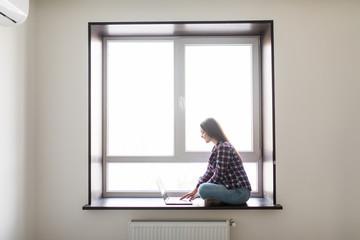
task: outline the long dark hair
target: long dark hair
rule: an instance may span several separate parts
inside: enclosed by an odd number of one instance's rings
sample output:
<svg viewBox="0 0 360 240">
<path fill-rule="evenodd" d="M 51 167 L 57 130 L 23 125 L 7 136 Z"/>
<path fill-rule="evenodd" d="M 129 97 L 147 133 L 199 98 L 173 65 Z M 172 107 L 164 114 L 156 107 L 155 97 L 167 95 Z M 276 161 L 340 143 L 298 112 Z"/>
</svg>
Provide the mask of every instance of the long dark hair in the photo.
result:
<svg viewBox="0 0 360 240">
<path fill-rule="evenodd" d="M 227 142 L 232 146 L 239 157 L 241 162 L 242 162 L 242 159 L 239 153 L 236 149 L 231 143 L 228 139 L 223 130 L 220 124 L 213 118 L 207 118 L 207 119 L 203 121 L 200 125 L 201 128 L 205 131 L 208 136 L 218 141 L 223 141 Z"/>
<path fill-rule="evenodd" d="M 203 121 L 200 125 L 201 128 L 205 131 L 208 136 L 218 141 L 224 141 L 229 142 L 227 137 L 226 136 L 219 123 L 213 118 L 207 118 L 207 119 Z"/>
</svg>

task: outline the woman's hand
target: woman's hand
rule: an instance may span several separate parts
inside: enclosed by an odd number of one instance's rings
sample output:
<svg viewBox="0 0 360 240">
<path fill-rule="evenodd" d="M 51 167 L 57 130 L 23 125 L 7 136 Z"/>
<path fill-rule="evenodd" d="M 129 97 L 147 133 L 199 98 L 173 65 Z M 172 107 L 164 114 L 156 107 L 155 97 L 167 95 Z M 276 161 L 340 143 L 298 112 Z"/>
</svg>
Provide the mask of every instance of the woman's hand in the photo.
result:
<svg viewBox="0 0 360 240">
<path fill-rule="evenodd" d="M 194 190 L 186 194 L 180 198 L 180 200 L 185 199 L 187 199 L 191 201 L 199 197 L 198 190 L 198 188 L 195 188 Z"/>
</svg>

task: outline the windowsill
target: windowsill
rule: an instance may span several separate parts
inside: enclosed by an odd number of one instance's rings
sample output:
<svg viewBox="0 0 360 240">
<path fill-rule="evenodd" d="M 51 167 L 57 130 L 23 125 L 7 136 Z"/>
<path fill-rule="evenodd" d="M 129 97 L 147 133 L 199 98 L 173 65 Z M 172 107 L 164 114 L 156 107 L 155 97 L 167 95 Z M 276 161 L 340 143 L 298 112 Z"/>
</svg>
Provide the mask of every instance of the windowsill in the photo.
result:
<svg viewBox="0 0 360 240">
<path fill-rule="evenodd" d="M 208 206 L 204 206 L 204 201 L 200 199 L 194 200 L 193 205 L 165 205 L 165 204 L 162 198 L 102 198 L 96 201 L 92 201 L 91 205 L 87 204 L 88 205 L 83 206 L 83 210 L 177 210 L 175 209 L 184 210 L 229 210 L 227 209 L 236 210 L 244 210 L 269 209 L 280 210 L 284 208 L 281 205 L 273 203 L 264 198 L 250 198 L 247 204 L 239 205 L 230 205 Z"/>
</svg>

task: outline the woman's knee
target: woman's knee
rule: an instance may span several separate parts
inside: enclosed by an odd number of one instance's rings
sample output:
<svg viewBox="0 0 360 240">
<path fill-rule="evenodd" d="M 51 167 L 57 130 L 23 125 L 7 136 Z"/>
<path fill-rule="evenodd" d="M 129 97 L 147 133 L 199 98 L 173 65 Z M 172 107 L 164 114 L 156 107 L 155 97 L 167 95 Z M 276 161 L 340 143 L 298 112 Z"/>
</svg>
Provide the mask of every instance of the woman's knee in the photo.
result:
<svg viewBox="0 0 360 240">
<path fill-rule="evenodd" d="M 203 183 L 205 184 L 201 184 L 199 187 L 198 192 L 201 198 L 206 199 L 204 198 L 208 198 L 211 196 L 209 196 L 211 192 L 211 185 L 207 183 Z"/>
<path fill-rule="evenodd" d="M 200 185 L 198 192 L 201 198 L 205 199 L 208 198 L 212 198 L 217 199 L 222 192 L 225 187 L 222 185 L 210 183 L 202 183 L 204 184 Z"/>
</svg>

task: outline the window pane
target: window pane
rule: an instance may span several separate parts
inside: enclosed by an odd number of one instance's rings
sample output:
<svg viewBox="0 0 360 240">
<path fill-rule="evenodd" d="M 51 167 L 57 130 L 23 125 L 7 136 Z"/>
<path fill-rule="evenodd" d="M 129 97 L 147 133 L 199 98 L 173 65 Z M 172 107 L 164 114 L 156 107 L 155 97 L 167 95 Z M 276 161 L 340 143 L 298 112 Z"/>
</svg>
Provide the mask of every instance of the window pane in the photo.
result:
<svg viewBox="0 0 360 240">
<path fill-rule="evenodd" d="M 194 188 L 198 179 L 206 170 L 206 163 L 108 163 L 107 188 L 108 191 L 157 191 L 156 178 L 160 176 L 167 190 L 182 191 L 188 191 Z"/>
<path fill-rule="evenodd" d="M 209 151 L 210 146 L 206 145 L 200 135 L 200 123 L 208 117 L 212 117 L 218 120 L 229 139 L 239 152 L 249 152 L 253 151 L 253 110 L 252 45 L 217 45 L 185 45 L 185 88 L 186 110 L 185 116 L 186 140 L 186 151 L 194 152 L 199 151 Z"/>
<path fill-rule="evenodd" d="M 109 40 L 107 47 L 107 139 L 107 156 L 171 156 L 174 152 L 174 88 L 173 41 L 114 41 Z"/>
<path fill-rule="evenodd" d="M 244 162 L 244 167 L 248 177 L 250 183 L 252 188 L 252 192 L 254 193 L 258 192 L 258 163 L 254 162 Z"/>
<path fill-rule="evenodd" d="M 160 176 L 167 190 L 172 191 L 188 192 L 188 191 L 193 190 L 197 183 L 199 177 L 205 174 L 207 163 L 200 163 L 107 163 L 107 191 L 158 191 L 158 188 L 156 184 L 156 178 Z M 257 185 L 258 185 L 257 176 L 257 163 L 249 162 L 245 162 L 244 167 L 246 171 L 254 193 L 258 191 Z"/>
</svg>

